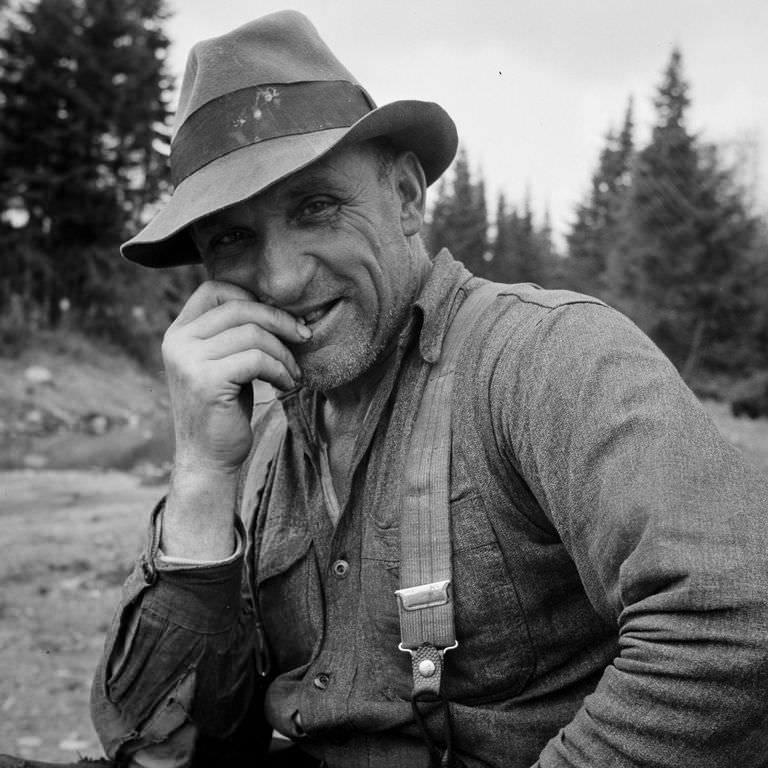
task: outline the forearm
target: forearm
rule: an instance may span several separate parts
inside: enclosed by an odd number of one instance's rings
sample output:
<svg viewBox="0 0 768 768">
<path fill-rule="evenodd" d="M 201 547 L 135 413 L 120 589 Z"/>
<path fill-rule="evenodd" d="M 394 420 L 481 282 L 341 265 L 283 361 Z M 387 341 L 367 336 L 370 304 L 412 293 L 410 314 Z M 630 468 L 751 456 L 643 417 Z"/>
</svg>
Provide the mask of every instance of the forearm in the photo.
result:
<svg viewBox="0 0 768 768">
<path fill-rule="evenodd" d="M 768 660 L 763 642 L 757 635 L 755 623 L 765 622 L 766 610 L 745 604 L 728 610 L 693 613 L 646 613 L 640 607 L 627 622 L 621 636 L 621 655 L 607 668 L 595 692 L 586 698 L 575 718 L 541 751 L 540 768 L 585 768 L 601 764 L 621 768 L 681 768 L 695 765 L 701 768 L 763 767 L 768 749 L 768 707 L 765 700 L 768 687 Z"/>
<path fill-rule="evenodd" d="M 147 551 L 124 586 L 123 598 L 108 635 L 92 690 L 92 717 L 108 755 L 123 757 L 137 752 L 149 745 L 189 736 L 189 726 L 194 726 L 194 738 L 199 734 L 221 738 L 231 734 L 249 707 L 255 688 L 253 662 L 254 624 L 248 601 L 241 597 L 242 554 L 228 563 L 195 568 L 173 566 L 163 562 L 153 551 L 154 531 Z M 250 727 L 255 736 L 260 732 L 257 722 Z"/>
</svg>

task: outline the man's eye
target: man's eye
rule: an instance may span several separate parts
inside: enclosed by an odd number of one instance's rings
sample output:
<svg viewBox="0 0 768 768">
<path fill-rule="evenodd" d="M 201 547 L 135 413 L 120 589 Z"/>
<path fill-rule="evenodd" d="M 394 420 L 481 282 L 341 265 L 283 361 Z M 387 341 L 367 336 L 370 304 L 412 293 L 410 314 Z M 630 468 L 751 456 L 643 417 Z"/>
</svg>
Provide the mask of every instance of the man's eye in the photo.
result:
<svg viewBox="0 0 768 768">
<path fill-rule="evenodd" d="M 333 213 L 337 208 L 337 204 L 335 200 L 325 197 L 314 198 L 302 204 L 300 208 L 300 217 L 304 217 L 308 218 L 319 217 Z"/>
<path fill-rule="evenodd" d="M 219 234 L 212 238 L 210 244 L 211 248 L 227 247 L 238 243 L 246 239 L 247 233 L 242 230 L 231 230 Z"/>
</svg>

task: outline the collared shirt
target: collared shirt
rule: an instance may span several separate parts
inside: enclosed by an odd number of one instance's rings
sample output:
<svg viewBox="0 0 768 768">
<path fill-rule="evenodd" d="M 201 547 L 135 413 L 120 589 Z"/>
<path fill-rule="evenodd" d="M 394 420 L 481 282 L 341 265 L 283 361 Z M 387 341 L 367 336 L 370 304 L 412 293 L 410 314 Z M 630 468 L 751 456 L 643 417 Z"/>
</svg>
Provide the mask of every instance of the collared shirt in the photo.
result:
<svg viewBox="0 0 768 768">
<path fill-rule="evenodd" d="M 453 388 L 450 492 L 457 649 L 447 655 L 443 688 L 451 703 L 455 751 L 466 766 L 697 766 L 768 765 L 768 553 L 766 480 L 726 443 L 665 357 L 624 317 L 592 298 L 517 285 L 506 287 L 472 332 Z M 444 251 L 437 259 L 360 430 L 352 462 L 349 499 L 332 524 L 335 499 L 318 429 L 321 395 L 300 389 L 281 398 L 287 429 L 262 491 L 245 496 L 253 522 L 246 572 L 272 655 L 275 677 L 249 714 L 254 735 L 276 728 L 331 766 L 428 766 L 429 759 L 412 717 L 410 657 L 398 650 L 399 626 L 394 591 L 398 586 L 399 548 L 398 489 L 410 433 L 423 388 L 458 305 L 477 282 Z M 248 600 L 239 598 L 243 560 L 194 568 L 157 561 L 152 546 L 127 584 L 94 686 L 94 719 L 109 754 L 135 752 L 174 733 L 189 741 L 189 722 L 202 733 L 227 734 L 243 716 L 254 688 L 255 623 Z M 443 730 L 437 710 L 427 722 L 438 743 Z"/>
</svg>

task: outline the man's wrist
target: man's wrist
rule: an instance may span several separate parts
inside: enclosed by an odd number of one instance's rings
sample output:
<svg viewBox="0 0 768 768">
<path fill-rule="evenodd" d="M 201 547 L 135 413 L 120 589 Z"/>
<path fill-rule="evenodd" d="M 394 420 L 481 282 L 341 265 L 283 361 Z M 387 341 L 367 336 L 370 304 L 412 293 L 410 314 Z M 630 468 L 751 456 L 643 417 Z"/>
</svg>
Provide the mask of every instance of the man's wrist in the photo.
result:
<svg viewBox="0 0 768 768">
<path fill-rule="evenodd" d="M 170 487 L 163 515 L 160 547 L 165 555 L 196 560 L 218 561 L 232 556 L 235 545 L 234 522 L 239 472 L 233 471 L 192 470 L 177 467 L 172 474 Z"/>
</svg>

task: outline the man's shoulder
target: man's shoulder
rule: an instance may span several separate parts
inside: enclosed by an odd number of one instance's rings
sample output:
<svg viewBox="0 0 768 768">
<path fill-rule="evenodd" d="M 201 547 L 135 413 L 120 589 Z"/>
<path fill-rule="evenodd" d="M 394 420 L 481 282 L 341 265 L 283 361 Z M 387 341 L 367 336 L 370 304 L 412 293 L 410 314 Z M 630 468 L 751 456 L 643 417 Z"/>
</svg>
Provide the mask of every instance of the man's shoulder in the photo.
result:
<svg viewBox="0 0 768 768">
<path fill-rule="evenodd" d="M 514 283 L 510 284 L 498 284 L 498 296 L 510 296 L 523 306 L 528 305 L 545 309 L 556 309 L 563 306 L 577 304 L 592 304 L 602 306 L 607 306 L 604 302 L 595 297 L 564 289 L 545 289 L 533 283 Z"/>
<path fill-rule="evenodd" d="M 608 309 L 608 305 L 598 298 L 568 290 L 558 289 L 545 289 L 533 283 L 514 283 L 508 284 L 494 283 L 492 291 L 494 296 L 491 304 L 486 306 L 487 311 L 482 313 L 480 321 L 474 324 L 474 335 L 480 334 L 491 346 L 495 346 L 494 339 L 505 347 L 511 336 L 515 336 L 519 344 L 533 329 L 550 319 L 554 322 L 561 312 L 581 307 Z M 570 326 L 575 318 L 570 316 L 564 327 Z"/>
<path fill-rule="evenodd" d="M 624 344 L 637 337 L 637 332 L 622 314 L 598 298 L 569 290 L 545 289 L 530 283 L 501 284 L 496 282 L 492 299 L 474 323 L 465 348 L 467 365 L 479 371 L 491 372 L 502 357 L 508 361 L 507 365 L 515 366 L 532 355 L 558 365 L 575 356 L 599 355 L 601 350 L 609 340 Z"/>
</svg>

